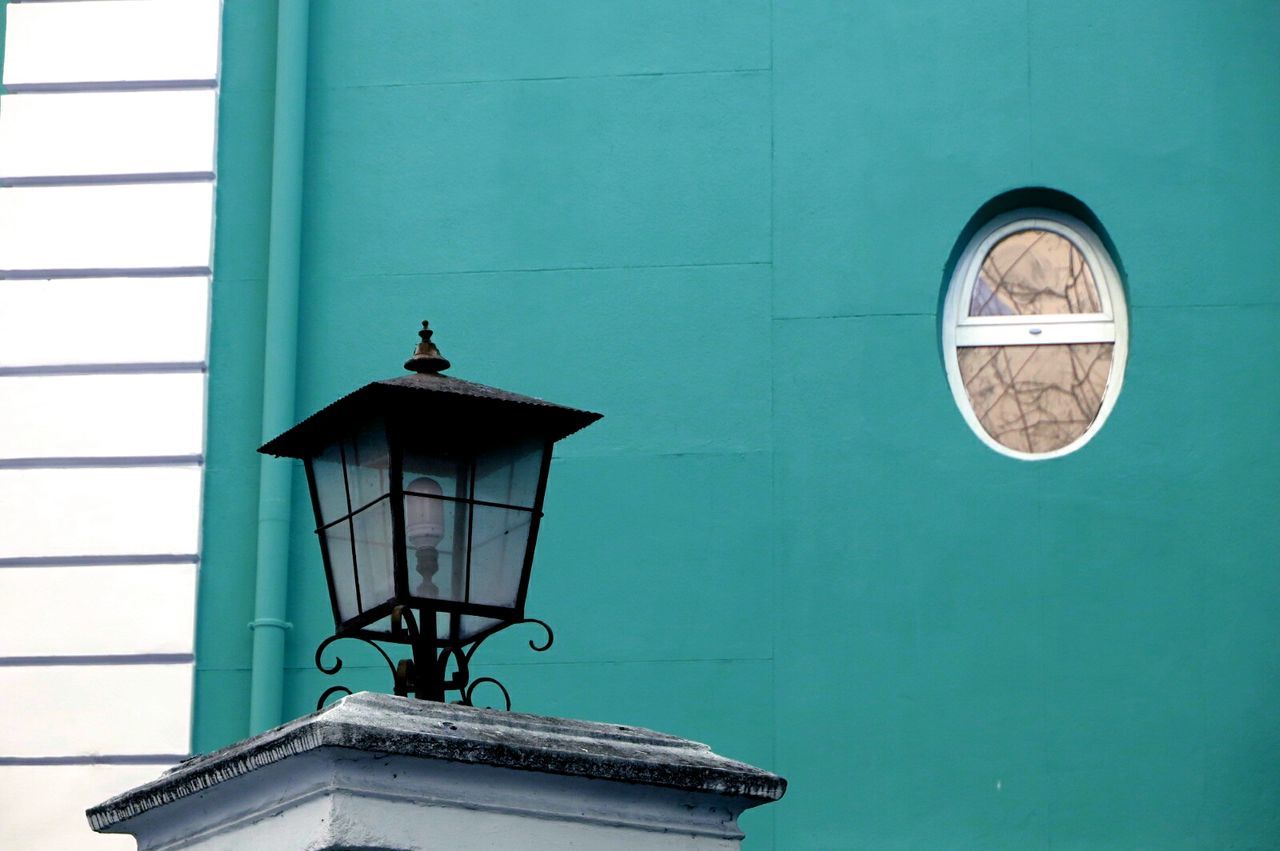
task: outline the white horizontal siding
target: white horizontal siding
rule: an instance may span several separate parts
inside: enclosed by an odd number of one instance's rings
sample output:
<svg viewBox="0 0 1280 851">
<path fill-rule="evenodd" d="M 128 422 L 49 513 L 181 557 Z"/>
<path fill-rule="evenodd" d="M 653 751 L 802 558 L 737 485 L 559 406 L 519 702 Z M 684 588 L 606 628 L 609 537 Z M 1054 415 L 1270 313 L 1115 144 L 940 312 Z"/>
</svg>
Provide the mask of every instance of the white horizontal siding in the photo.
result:
<svg viewBox="0 0 1280 851">
<path fill-rule="evenodd" d="M 0 752 L 9 757 L 32 757 L 111 754 L 180 754 L 189 749 L 192 667 L 189 663 L 164 665 L 121 665 L 0 667 L 0 692 L 12 696 L 0 704 Z"/>
<path fill-rule="evenodd" d="M 181 278 L 111 278 L 80 280 L 13 280 L 0 284 L 0 366 L 161 362 L 199 362 L 205 360 L 208 320 L 209 280 L 206 276 Z"/>
<path fill-rule="evenodd" d="M 131 838 L 95 835 L 84 820 L 83 809 L 155 776 L 189 748 L 201 485 L 215 157 L 220 0 L 91 0 L 8 4 L 3 79 L 11 90 L 0 98 L 0 381 L 0 695 L 0 849 L 133 848 Z"/>
<path fill-rule="evenodd" d="M 150 92 L 55 94 L 12 94 L 0 96 L 0 177 L 62 175 L 214 171 L 214 128 L 216 117 L 216 92 L 211 90 Z"/>
<path fill-rule="evenodd" d="M 55 456 L 130 456 L 200 454 L 202 448 L 203 425 L 204 375 L 195 374 L 58 376 L 54 377 L 0 377 L 0 412 L 5 425 L 0 430 L 0 459 Z"/>
<path fill-rule="evenodd" d="M 98 0 L 94 2 L 9 4 L 5 55 L 3 83 L 214 78 L 217 73 L 220 0 Z"/>
<path fill-rule="evenodd" d="M 0 800 L 4 801 L 3 813 L 0 817 L 0 847 L 10 851 L 106 851 L 135 849 L 136 844 L 132 837 L 93 834 L 84 815 L 85 809 L 121 792 L 157 777 L 163 772 L 165 765 L 77 765 L 73 766 L 0 766 Z"/>
<path fill-rule="evenodd" d="M 0 517 L 4 527 L 0 540 L 0 558 L 36 555 L 119 554 L 148 553 L 195 553 L 198 539 L 201 468 L 192 466 L 167 468 L 0 470 Z M 139 617 L 146 612 L 140 606 Z"/>
<path fill-rule="evenodd" d="M 207 266 L 210 261 L 214 189 L 211 182 L 113 186 L 33 187 L 0 187 L 0 232 L 6 236 L 0 243 L 0 269 L 113 268 Z"/>
<path fill-rule="evenodd" d="M 154 565 L 98 565 L 0 569 L 0 622 L 3 626 L 4 652 L 7 656 L 73 656 L 79 654 L 190 654 L 193 648 L 196 571 L 195 564 L 158 564 Z"/>
</svg>

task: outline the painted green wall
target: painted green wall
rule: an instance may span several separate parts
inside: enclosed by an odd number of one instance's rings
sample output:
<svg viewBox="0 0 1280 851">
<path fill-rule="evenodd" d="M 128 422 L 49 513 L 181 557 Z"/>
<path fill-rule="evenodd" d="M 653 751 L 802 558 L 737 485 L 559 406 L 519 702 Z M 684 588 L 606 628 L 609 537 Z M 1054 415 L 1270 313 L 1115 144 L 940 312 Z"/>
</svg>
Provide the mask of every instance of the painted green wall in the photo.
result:
<svg viewBox="0 0 1280 851">
<path fill-rule="evenodd" d="M 297 414 L 302 417 L 358 384 L 396 373 L 427 316 L 456 375 L 605 412 L 606 420 L 563 444 L 555 461 L 528 609 L 557 628 L 556 647 L 539 657 L 516 635 L 494 640 L 479 665 L 508 683 L 518 709 L 646 725 L 699 739 L 791 779 L 784 802 L 745 817 L 749 848 L 1259 848 L 1280 846 L 1280 629 L 1276 622 L 1279 467 L 1272 436 L 1280 425 L 1280 154 L 1280 3 L 1175 0 L 859 0 L 497 0 L 462 2 L 313 0 Z M 1115 243 L 1131 297 L 1132 347 L 1124 391 L 1105 429 L 1081 451 L 1054 462 L 1023 464 L 985 449 L 955 410 L 940 361 L 935 319 L 947 261 L 971 216 L 993 196 L 1029 185 L 1054 187 L 1086 202 Z M 205 517 L 194 748 L 205 751 L 245 735 L 257 486 L 275 4 L 226 0 Z M 300 476 L 296 483 L 286 705 L 300 715 L 330 681 L 312 669 L 312 649 L 332 628 Z M 358 649 L 349 651 L 347 685 L 387 689 L 385 672 Z"/>
</svg>

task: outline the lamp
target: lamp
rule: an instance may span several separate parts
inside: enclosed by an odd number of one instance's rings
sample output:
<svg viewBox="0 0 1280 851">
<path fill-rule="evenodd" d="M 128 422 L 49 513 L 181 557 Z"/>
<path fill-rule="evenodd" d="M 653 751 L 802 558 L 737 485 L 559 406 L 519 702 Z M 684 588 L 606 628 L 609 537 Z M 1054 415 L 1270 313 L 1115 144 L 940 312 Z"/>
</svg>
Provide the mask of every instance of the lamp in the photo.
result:
<svg viewBox="0 0 1280 851">
<path fill-rule="evenodd" d="M 598 415 L 439 374 L 450 366 L 434 343 L 428 323 L 423 321 L 419 344 L 405 366 L 411 374 L 370 383 L 343 397 L 262 446 L 260 452 L 304 461 L 336 631 L 317 648 L 316 665 L 326 673 L 337 673 L 342 661 L 327 667 L 320 658 L 331 642 L 350 637 L 374 644 L 394 671 L 396 693 L 441 701 L 446 691 L 457 691 L 468 705 L 476 685 L 493 679 L 470 680 L 468 663 L 482 640 L 514 623 L 534 622 L 547 630 L 547 641 L 530 647 L 544 651 L 553 639 L 548 625 L 523 615 L 553 444 L 599 419 Z M 379 643 L 409 645 L 413 658 L 394 663 Z M 350 690 L 336 685 L 322 694 L 318 706 L 333 694 Z"/>
</svg>

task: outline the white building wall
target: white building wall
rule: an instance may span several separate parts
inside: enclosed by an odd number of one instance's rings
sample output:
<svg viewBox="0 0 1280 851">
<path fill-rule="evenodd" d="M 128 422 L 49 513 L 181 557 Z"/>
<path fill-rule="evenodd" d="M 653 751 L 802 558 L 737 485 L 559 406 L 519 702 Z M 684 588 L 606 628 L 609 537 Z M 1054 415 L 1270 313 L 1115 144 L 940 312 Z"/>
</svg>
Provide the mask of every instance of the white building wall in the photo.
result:
<svg viewBox="0 0 1280 851">
<path fill-rule="evenodd" d="M 0 696 L 0 847 L 12 850 L 130 848 L 132 839 L 92 834 L 83 817 L 84 808 L 154 776 L 186 755 L 189 747 L 213 211 L 220 0 L 8 0 L 0 122 Z"/>
</svg>

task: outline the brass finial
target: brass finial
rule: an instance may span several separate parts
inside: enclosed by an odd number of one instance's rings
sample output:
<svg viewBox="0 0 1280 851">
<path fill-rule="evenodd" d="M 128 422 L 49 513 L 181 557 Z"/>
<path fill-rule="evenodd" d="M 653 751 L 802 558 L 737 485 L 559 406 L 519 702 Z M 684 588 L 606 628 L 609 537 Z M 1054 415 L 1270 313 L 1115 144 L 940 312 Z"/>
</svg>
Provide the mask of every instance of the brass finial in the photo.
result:
<svg viewBox="0 0 1280 851">
<path fill-rule="evenodd" d="M 437 347 L 431 340 L 433 332 L 430 330 L 428 321 L 423 320 L 422 329 L 418 332 L 421 340 L 417 345 L 411 358 L 403 365 L 409 371 L 427 374 L 434 374 L 447 370 L 450 366 L 450 362 L 444 358 Z"/>
</svg>

